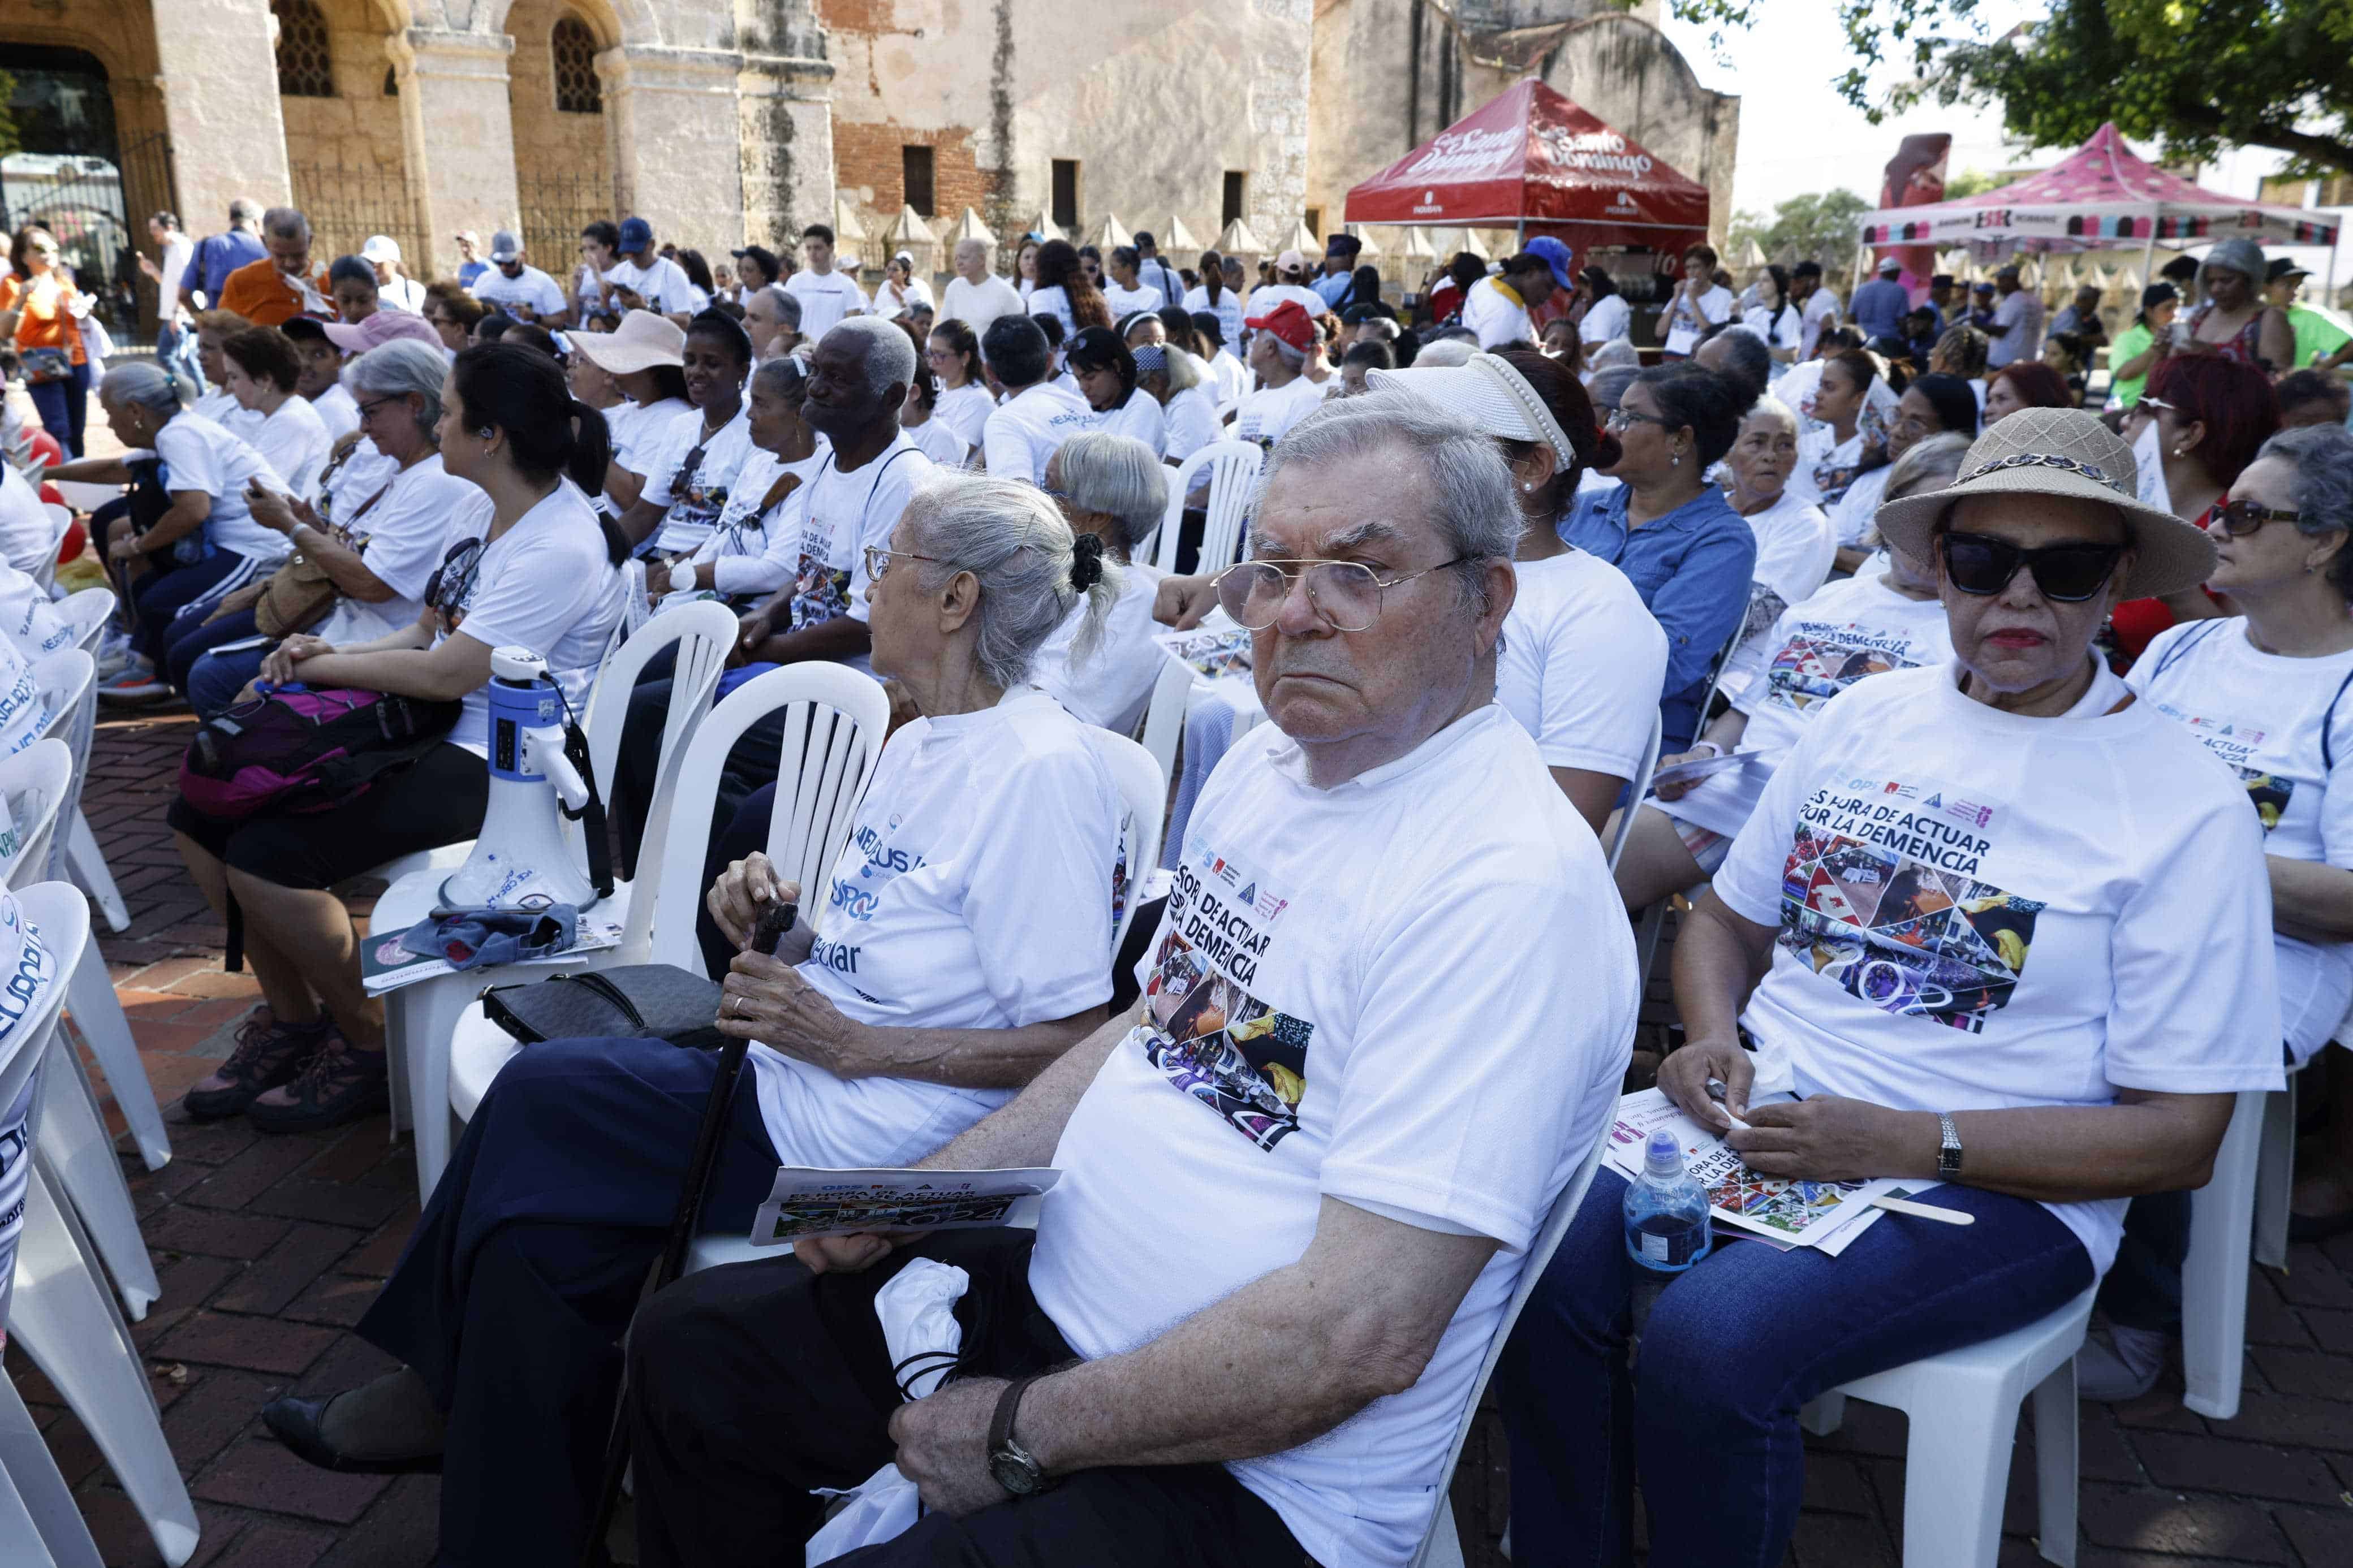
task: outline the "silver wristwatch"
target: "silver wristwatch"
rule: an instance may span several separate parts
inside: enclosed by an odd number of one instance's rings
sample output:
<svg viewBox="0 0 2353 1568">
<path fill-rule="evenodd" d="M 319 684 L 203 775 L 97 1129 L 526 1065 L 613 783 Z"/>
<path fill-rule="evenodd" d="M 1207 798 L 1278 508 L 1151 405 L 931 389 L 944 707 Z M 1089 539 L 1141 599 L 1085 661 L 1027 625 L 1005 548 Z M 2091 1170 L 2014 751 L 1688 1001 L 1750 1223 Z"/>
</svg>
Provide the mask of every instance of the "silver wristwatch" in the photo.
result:
<svg viewBox="0 0 2353 1568">
<path fill-rule="evenodd" d="M 1941 1142 L 1938 1153 L 1937 1174 L 1942 1179 L 1955 1179 L 1960 1175 L 1963 1164 L 1963 1149 L 1955 1122 L 1949 1113 L 1938 1112 Z"/>
</svg>

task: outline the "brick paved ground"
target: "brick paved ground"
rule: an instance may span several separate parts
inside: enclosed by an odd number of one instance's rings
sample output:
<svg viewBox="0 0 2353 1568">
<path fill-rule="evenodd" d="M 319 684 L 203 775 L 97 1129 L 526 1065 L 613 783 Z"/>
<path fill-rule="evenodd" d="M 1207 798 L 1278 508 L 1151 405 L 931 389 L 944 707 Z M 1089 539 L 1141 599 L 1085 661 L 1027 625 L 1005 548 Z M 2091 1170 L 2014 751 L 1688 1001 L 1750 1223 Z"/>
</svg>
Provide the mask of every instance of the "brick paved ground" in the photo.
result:
<svg viewBox="0 0 2353 1568">
<path fill-rule="evenodd" d="M 299 1464 L 259 1431 L 254 1413 L 277 1393 L 337 1390 L 383 1370 L 384 1358 L 343 1333 L 371 1297 L 414 1221 L 413 1165 L 380 1118 L 331 1135 L 261 1139 L 238 1121 L 197 1128 L 174 1116 L 174 1161 L 154 1174 L 127 1163 L 164 1295 L 135 1336 L 147 1355 L 168 1434 L 206 1525 L 196 1563 L 227 1568 L 421 1568 L 432 1560 L 437 1480 L 331 1477 Z M 2245 1401 L 2235 1421 L 2210 1422 L 2180 1408 L 2177 1378 L 2135 1406 L 2084 1408 L 2081 1489 L 2084 1568 L 2183 1568 L 2201 1563 L 2353 1565 L 2353 1237 L 2296 1250 L 2286 1276 L 2253 1271 Z M 249 1003 L 250 981 L 219 972 L 220 931 L 182 875 L 161 819 L 190 721 L 183 715 L 109 721 L 100 731 L 87 807 L 136 918 L 130 931 L 103 942 L 160 1100 L 169 1101 L 226 1053 L 227 1028 Z M 1852 1405 L 1844 1430 L 1810 1446 L 1806 1506 L 1792 1558 L 1806 1568 L 1861 1568 L 1897 1563 L 1904 1473 L 1904 1419 L 1891 1412 Z M 37 1374 L 12 1352 L 7 1364 L 80 1496 L 110 1564 L 146 1564 L 155 1554 L 86 1437 Z M 1472 1564 L 1493 1565 L 1506 1500 L 1500 1434 L 1486 1415 L 1454 1489 Z M 2031 1450 L 2022 1436 L 2010 1489 L 2005 1564 L 2033 1563 L 2034 1484 Z M 1683 1505 L 1706 1506 L 1708 1479 L 1695 1476 Z"/>
</svg>

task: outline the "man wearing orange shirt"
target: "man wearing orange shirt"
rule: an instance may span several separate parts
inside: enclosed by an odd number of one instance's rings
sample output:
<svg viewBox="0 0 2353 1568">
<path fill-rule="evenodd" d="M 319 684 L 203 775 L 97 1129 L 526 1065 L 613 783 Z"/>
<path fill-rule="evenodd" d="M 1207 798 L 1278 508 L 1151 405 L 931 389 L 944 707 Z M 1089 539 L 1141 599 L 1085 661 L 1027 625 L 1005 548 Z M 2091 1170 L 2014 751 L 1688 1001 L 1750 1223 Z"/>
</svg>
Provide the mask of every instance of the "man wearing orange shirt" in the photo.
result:
<svg viewBox="0 0 2353 1568">
<path fill-rule="evenodd" d="M 276 326 L 299 314 L 310 314 L 333 320 L 335 312 L 326 295 L 325 268 L 314 267 L 311 259 L 311 231 L 306 216 L 297 208 L 282 206 L 270 208 L 263 215 L 262 230 L 266 256 L 232 271 L 224 282 L 218 308 L 240 315 L 258 326 Z"/>
</svg>

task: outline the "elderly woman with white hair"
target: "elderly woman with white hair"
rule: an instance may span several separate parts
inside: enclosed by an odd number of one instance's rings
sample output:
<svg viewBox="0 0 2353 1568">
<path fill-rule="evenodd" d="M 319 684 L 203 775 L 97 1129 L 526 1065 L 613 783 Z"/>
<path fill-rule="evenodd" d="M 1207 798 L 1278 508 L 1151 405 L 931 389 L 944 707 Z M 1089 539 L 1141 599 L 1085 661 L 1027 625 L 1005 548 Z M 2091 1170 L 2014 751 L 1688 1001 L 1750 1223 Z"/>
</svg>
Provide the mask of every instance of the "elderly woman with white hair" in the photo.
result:
<svg viewBox="0 0 2353 1568">
<path fill-rule="evenodd" d="M 891 735 L 858 814 L 849 850 L 822 889 L 783 882 L 763 854 L 773 789 L 750 799 L 728 842 L 741 847 L 706 900 L 724 989 L 717 1027 L 751 1041 L 754 1087 L 737 1095 L 706 1200 L 707 1229 L 743 1235 L 781 1163 L 843 1168 L 901 1166 L 928 1153 L 998 1106 L 1103 1020 L 1109 997 L 1122 798 L 1086 728 L 1029 680 L 1040 647 L 1082 605 L 1091 645 L 1119 591 L 1118 580 L 1033 485 L 957 474 L 918 492 L 869 569 L 874 666 L 909 691 L 923 715 Z M 622 1335 L 665 1230 L 716 1072 L 715 1056 L 651 1038 L 540 1043 L 506 1065 L 470 1123 L 404 1257 L 356 1332 L 406 1364 L 373 1384 L 326 1400 L 280 1399 L 264 1416 L 301 1458 L 343 1471 L 443 1468 L 440 1552 L 448 1562 L 569 1562 L 576 1557 L 596 1486 Z M 764 907 L 781 900 L 808 913 L 772 957 L 740 951 Z"/>
<path fill-rule="evenodd" d="M 1844 1243 L 1834 1261 L 1811 1247 L 1695 1247 L 1642 1328 L 1639 1384 L 1629 1382 L 1630 1301 L 1639 1269 L 1627 1247 L 1624 1177 L 1599 1173 L 1514 1332 L 1498 1379 L 1512 1444 L 1514 1538 L 1602 1561 L 1630 1558 L 1634 1481 L 1650 1497 L 1649 1560 L 1659 1568 L 1780 1562 L 1796 1526 L 1803 1486 L 1802 1405 L 1850 1380 L 2024 1329 L 2077 1300 L 2115 1261 L 2129 1199 L 2204 1184 L 2241 1093 L 2281 1087 L 2280 1021 L 2261 826 L 2242 787 L 2188 731 L 2109 671 L 2092 643 L 2117 601 L 2195 585 L 2214 571 L 2215 546 L 2189 523 L 2137 501 L 2132 450 L 2089 412 L 2028 408 L 1979 437 L 1954 486 L 1883 504 L 1877 523 L 1893 550 L 1935 560 L 1953 659 L 1864 681 L 1831 700 L 1786 756 L 1676 942 L 1673 990 L 1688 1038 L 1661 1065 L 1658 1085 L 1677 1110 L 1723 1140 L 1780 1201 L 1818 1203 L 1819 1183 L 1939 1183 L 1926 1201 L 1971 1220 L 1948 1226 L 1849 1204 L 1817 1234 Z M 1705 1507 L 1658 1506 L 1700 1474 L 1710 1478 Z"/>
<path fill-rule="evenodd" d="M 1795 412 L 1768 394 L 1752 405 L 1724 462 L 1732 478 L 1726 499 L 1755 531 L 1757 551 L 1747 613 L 1739 638 L 1727 659 L 1718 689 L 1748 682 L 1761 664 L 1767 637 L 1783 612 L 1820 590 L 1831 573 L 1838 542 L 1831 521 L 1820 507 L 1789 489 L 1788 482 L 1798 462 L 1799 423 Z"/>
<path fill-rule="evenodd" d="M 405 339 L 379 346 L 347 363 L 341 378 L 360 410 L 360 432 L 391 465 L 389 473 L 368 485 L 335 523 L 325 523 L 309 503 L 273 491 L 249 497 L 254 521 L 283 536 L 297 556 L 264 583 L 253 584 L 221 602 L 209 620 L 171 643 L 164 669 L 200 717 L 212 718 L 234 703 L 279 638 L 308 632 L 338 647 L 377 640 L 413 626 L 422 612 L 426 587 L 450 539 L 477 536 L 489 524 L 491 504 L 484 490 L 446 473 L 438 444 L 448 363 L 438 348 Z"/>
<path fill-rule="evenodd" d="M 110 524 L 104 545 L 111 575 L 132 609 L 132 656 L 121 673 L 101 686 L 100 694 L 115 700 L 149 701 L 167 692 L 159 674 L 170 644 L 200 624 L 215 602 L 269 574 L 289 552 L 285 538 L 253 517 L 250 489 L 282 491 L 286 486 L 264 456 L 243 437 L 184 407 L 180 384 L 152 362 L 129 362 L 109 369 L 99 393 L 111 432 L 126 451 L 153 450 L 173 504 L 145 529 L 136 529 L 128 515 Z M 50 468 L 47 478 L 129 485 L 134 478 L 128 456 L 80 459 Z"/>
<path fill-rule="evenodd" d="M 1155 638 L 1152 612 L 1161 572 L 1131 563 L 1132 553 L 1161 525 L 1167 502 L 1168 469 L 1141 441 L 1104 430 L 1071 437 L 1049 458 L 1046 492 L 1055 500 L 1082 549 L 1091 550 L 1116 568 L 1121 589 L 1105 622 L 1091 633 L 1090 605 L 1076 606 L 1039 649 L 1032 679 L 1079 719 L 1124 735 L 1134 730 L 1166 660 Z M 1084 658 L 1077 651 L 1082 637 L 1093 644 Z"/>
</svg>

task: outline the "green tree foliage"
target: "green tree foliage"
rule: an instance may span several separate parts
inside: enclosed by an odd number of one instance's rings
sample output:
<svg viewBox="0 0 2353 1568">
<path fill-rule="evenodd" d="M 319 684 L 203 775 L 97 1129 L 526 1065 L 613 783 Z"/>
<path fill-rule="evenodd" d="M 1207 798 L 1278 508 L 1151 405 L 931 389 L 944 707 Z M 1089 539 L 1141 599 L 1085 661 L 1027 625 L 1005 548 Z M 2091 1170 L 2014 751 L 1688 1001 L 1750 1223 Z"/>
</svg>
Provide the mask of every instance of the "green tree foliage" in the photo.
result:
<svg viewBox="0 0 2353 1568">
<path fill-rule="evenodd" d="M 2287 153 L 2300 172 L 2353 169 L 2353 4 L 2347 0 L 2053 0 L 2045 21 L 1990 37 L 1976 0 L 1838 0 L 1838 12 L 1853 63 L 1837 80 L 1842 95 L 1874 119 L 1926 100 L 2000 102 L 2009 132 L 2035 145 L 2060 146 L 2079 142 L 2110 119 L 2128 136 L 2162 142 L 2169 157 L 2204 161 L 2228 144 L 2263 146 Z M 1723 34 L 1746 28 L 1762 16 L 1766 0 L 1669 0 L 1677 16 Z M 1892 89 L 1878 90 L 1890 68 L 1899 75 Z"/>
<path fill-rule="evenodd" d="M 1771 261 L 1786 263 L 1812 258 L 1832 270 L 1850 265 L 1860 238 L 1862 215 L 1873 210 L 1873 204 L 1852 191 L 1840 189 L 1792 197 L 1780 203 L 1769 219 L 1754 213 L 1737 214 L 1728 226 L 1728 262 L 1736 268 L 1752 239 Z"/>
<path fill-rule="evenodd" d="M 1958 199 L 1996 188 L 2005 183 L 2002 176 L 1971 168 L 1949 178 L 1945 186 L 1945 199 Z"/>
</svg>

